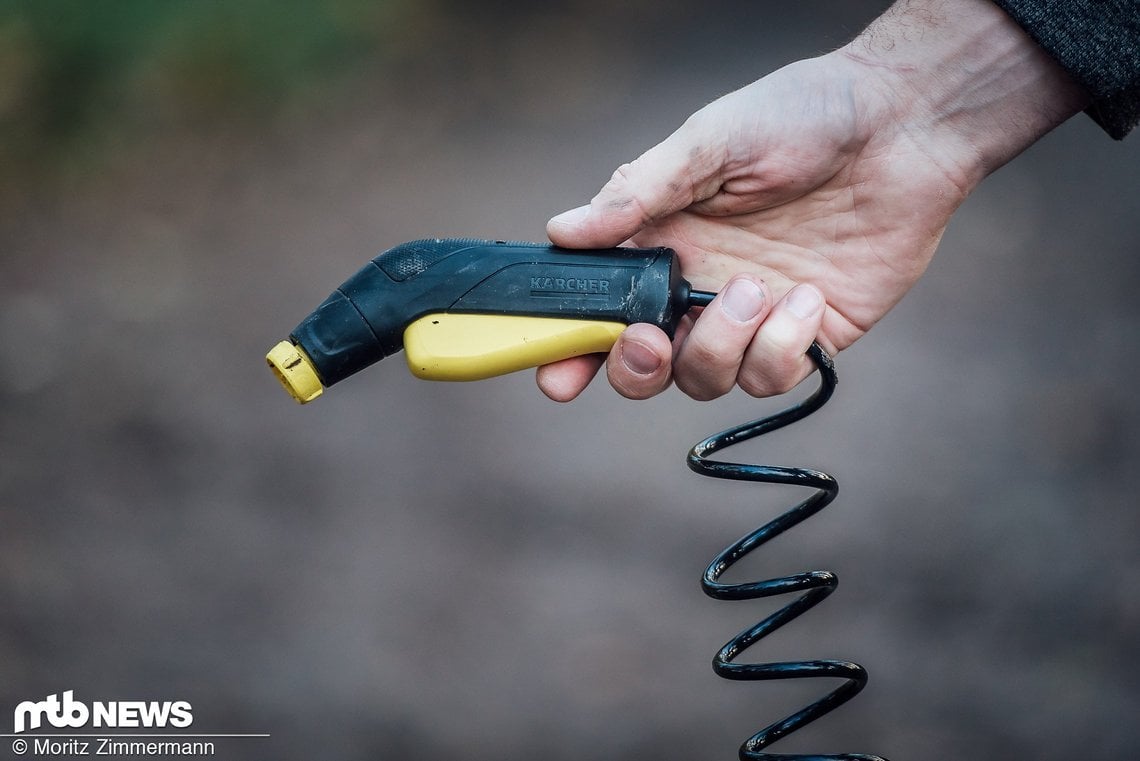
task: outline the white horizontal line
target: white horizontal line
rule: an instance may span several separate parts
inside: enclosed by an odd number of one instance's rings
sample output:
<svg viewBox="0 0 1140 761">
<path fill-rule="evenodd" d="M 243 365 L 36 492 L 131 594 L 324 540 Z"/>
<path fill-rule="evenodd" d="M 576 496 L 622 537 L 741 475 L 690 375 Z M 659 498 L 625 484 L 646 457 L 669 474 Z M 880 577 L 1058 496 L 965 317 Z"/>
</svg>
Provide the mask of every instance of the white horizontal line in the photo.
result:
<svg viewBox="0 0 1140 761">
<path fill-rule="evenodd" d="M 267 733 L 263 734 L 251 733 L 222 733 L 200 734 L 164 734 L 152 733 L 138 734 L 111 732 L 92 734 L 60 733 L 43 733 L 32 731 L 27 733 L 9 734 L 0 734 L 0 737 L 30 738 L 35 737 L 151 737 L 155 738 L 172 737 L 230 737 L 239 738 L 243 737 L 254 738 L 267 738 L 272 736 Z"/>
</svg>

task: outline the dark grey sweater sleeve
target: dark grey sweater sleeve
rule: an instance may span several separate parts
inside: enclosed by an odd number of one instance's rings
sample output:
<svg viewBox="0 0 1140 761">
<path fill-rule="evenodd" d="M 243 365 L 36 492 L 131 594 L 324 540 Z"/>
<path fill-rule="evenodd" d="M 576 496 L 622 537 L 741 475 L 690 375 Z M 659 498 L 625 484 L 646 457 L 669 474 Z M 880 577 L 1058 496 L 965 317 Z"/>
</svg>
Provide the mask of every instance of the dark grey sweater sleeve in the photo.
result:
<svg viewBox="0 0 1140 761">
<path fill-rule="evenodd" d="M 1140 122 L 1140 0 L 993 0 L 1008 14 L 1070 74 L 1091 96 L 1092 102 L 1086 112 L 1115 139 L 1121 139 Z"/>
</svg>

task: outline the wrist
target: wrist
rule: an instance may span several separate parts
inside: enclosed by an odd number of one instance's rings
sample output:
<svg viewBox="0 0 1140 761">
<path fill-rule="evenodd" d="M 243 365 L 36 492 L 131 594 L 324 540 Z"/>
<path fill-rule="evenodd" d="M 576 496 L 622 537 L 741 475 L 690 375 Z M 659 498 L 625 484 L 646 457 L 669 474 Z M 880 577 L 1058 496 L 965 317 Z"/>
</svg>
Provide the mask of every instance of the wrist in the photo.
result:
<svg viewBox="0 0 1140 761">
<path fill-rule="evenodd" d="M 866 71 L 858 80 L 878 89 L 878 98 L 889 111 L 889 123 L 927 151 L 950 163 L 966 191 L 1049 131 L 1085 107 L 1089 97 L 1006 13 L 988 0 L 900 0 L 854 40 L 833 54 Z"/>
</svg>

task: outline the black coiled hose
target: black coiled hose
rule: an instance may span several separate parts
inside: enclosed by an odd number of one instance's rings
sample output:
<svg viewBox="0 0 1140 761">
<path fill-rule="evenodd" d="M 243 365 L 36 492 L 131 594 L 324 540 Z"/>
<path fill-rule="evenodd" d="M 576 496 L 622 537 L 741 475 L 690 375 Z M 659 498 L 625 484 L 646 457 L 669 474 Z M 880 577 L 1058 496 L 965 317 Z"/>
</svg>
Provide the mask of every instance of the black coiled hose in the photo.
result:
<svg viewBox="0 0 1140 761">
<path fill-rule="evenodd" d="M 819 345 L 813 343 L 808 353 L 817 366 L 821 380 L 819 388 L 804 401 L 769 416 L 718 433 L 694 445 L 688 456 L 688 467 L 703 475 L 724 479 L 797 485 L 815 489 L 814 493 L 783 514 L 733 543 L 719 554 L 706 569 L 702 581 L 703 592 L 718 600 L 748 600 L 795 592 L 801 595 L 758 623 L 733 637 L 714 657 L 713 670 L 725 679 L 747 681 L 827 677 L 845 680 L 837 688 L 815 702 L 762 729 L 743 743 L 738 754 L 742 760 L 853 761 L 885 761 L 882 757 L 860 754 L 816 755 L 771 754 L 763 751 L 771 744 L 828 713 L 858 694 L 866 684 L 867 674 L 862 666 L 847 661 L 821 660 L 773 663 L 737 663 L 737 658 L 753 644 L 816 605 L 834 591 L 839 580 L 831 571 L 811 571 L 774 579 L 732 584 L 718 581 L 731 566 L 773 538 L 825 508 L 837 496 L 838 484 L 832 476 L 812 469 L 734 463 L 708 459 L 716 452 L 794 423 L 820 408 L 831 396 L 838 380 L 832 360 Z"/>
</svg>

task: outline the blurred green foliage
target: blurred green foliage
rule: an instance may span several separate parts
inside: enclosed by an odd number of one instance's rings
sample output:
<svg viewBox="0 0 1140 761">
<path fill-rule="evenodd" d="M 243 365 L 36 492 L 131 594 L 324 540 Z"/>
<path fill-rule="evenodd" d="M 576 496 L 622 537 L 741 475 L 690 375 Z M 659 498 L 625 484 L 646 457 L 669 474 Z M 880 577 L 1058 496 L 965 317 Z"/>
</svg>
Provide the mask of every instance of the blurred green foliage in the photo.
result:
<svg viewBox="0 0 1140 761">
<path fill-rule="evenodd" d="M 387 42 L 399 38 L 399 15 L 407 0 L 233 0 L 0 0 L 0 159 L 53 159 L 90 150 L 112 134 L 127 140 L 133 129 L 213 119 L 221 110 L 230 115 L 261 114 L 383 52 Z"/>
</svg>

